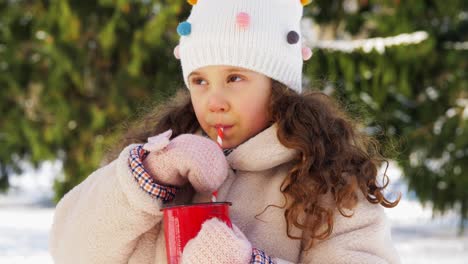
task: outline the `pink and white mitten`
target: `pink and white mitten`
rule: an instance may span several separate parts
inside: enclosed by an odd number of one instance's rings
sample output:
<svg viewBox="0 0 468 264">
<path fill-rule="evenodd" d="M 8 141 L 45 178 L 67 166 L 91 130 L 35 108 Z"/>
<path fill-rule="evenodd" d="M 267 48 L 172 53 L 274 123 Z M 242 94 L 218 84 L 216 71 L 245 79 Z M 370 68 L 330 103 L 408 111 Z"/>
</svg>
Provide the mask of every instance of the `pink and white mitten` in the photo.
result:
<svg viewBox="0 0 468 264">
<path fill-rule="evenodd" d="M 213 218 L 204 222 L 198 235 L 187 243 L 184 249 L 182 260 L 182 264 L 199 264 L 216 263 L 237 264 L 260 263 L 273 263 L 270 257 L 264 254 L 264 252 L 254 248 L 242 232 L 234 224 L 232 229 L 230 228 L 223 222 L 217 218 Z M 261 259 L 261 262 L 256 261 Z"/>
<path fill-rule="evenodd" d="M 199 192 L 212 192 L 218 189 L 228 175 L 228 165 L 223 152 L 215 142 L 207 138 L 191 134 L 183 134 L 171 140 L 170 138 L 173 131 L 169 130 L 161 134 L 150 138 L 143 148 L 150 152 L 143 162 L 144 167 L 157 183 L 165 185 L 181 186 L 188 182 Z"/>
</svg>

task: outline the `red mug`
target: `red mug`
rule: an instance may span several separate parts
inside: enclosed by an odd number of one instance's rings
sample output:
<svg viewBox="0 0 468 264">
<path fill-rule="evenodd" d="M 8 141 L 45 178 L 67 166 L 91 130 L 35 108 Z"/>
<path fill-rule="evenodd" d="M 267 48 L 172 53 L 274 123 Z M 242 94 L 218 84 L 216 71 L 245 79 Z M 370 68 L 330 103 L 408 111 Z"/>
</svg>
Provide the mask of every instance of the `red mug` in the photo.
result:
<svg viewBox="0 0 468 264">
<path fill-rule="evenodd" d="M 196 236 L 200 230 L 203 223 L 207 220 L 215 217 L 218 218 L 224 222 L 232 229 L 232 224 L 229 215 L 229 210 L 230 202 L 211 202 L 209 203 L 203 203 L 184 205 L 179 205 L 171 206 L 161 209 L 163 212 L 163 218 L 167 259 L 169 264 L 176 264 L 180 263 L 183 250 L 188 241 Z"/>
</svg>

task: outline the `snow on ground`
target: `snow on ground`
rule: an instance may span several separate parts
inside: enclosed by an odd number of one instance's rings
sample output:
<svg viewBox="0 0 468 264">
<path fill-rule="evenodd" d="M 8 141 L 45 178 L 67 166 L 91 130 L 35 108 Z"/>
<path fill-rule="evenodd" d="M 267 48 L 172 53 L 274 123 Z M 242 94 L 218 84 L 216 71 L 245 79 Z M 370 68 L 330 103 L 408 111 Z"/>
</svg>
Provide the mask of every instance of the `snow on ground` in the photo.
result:
<svg viewBox="0 0 468 264">
<path fill-rule="evenodd" d="M 0 264 L 23 264 L 36 263 L 44 264 L 53 263 L 48 253 L 48 234 L 52 221 L 54 211 L 54 207 L 51 201 L 52 195 L 52 184 L 53 178 L 59 174 L 62 167 L 61 162 L 44 162 L 39 170 L 35 170 L 28 165 L 23 163 L 26 173 L 20 176 L 15 176 L 11 178 L 11 187 L 6 195 L 0 195 Z"/>
<path fill-rule="evenodd" d="M 429 208 L 424 208 L 418 203 L 414 201 L 403 200 L 395 209 L 386 209 L 387 214 L 391 220 L 392 224 L 392 238 L 403 263 L 414 264 L 425 263 L 464 264 L 468 263 L 468 232 L 465 232 L 464 236 L 460 237 L 457 236 L 458 217 L 455 213 L 451 212 L 443 216 L 432 219 L 432 212 Z"/>
<path fill-rule="evenodd" d="M 48 264 L 53 262 L 48 254 L 48 234 L 53 218 L 54 209 L 50 200 L 52 196 L 51 185 L 52 179 L 60 174 L 61 163 L 46 162 L 39 170 L 35 171 L 30 168 L 24 175 L 12 177 L 12 187 L 7 195 L 0 195 L 0 264 L 24 264 L 35 263 Z M 468 231 L 461 237 L 457 236 L 458 217 L 453 211 L 441 216 L 432 219 L 432 212 L 429 207 L 424 207 L 417 202 L 413 193 L 408 192 L 398 170 L 392 165 L 387 172 L 392 181 L 390 190 L 402 192 L 403 198 L 400 204 L 394 209 L 385 209 L 392 224 L 392 237 L 403 264 L 434 264 L 438 263 L 449 264 L 455 264 L 468 263 Z"/>
<path fill-rule="evenodd" d="M 54 209 L 50 208 L 10 207 L 8 208 L 0 207 L 0 263 L 5 264 L 22 264 L 53 263 L 48 253 L 48 232 L 51 225 Z"/>
<path fill-rule="evenodd" d="M 430 264 L 434 263 L 453 264 L 464 264 L 468 263 L 468 231 L 461 237 L 457 236 L 459 221 L 459 216 L 452 210 L 441 216 L 434 217 L 429 205 L 425 207 L 418 202 L 417 198 L 413 192 L 408 191 L 407 186 L 401 176 L 401 171 L 397 169 L 394 163 L 391 164 L 387 173 L 391 179 L 389 190 L 395 193 L 402 192 L 403 198 L 397 207 L 385 210 L 392 224 L 392 237 L 396 248 L 404 264 Z M 468 229 L 468 224 L 465 220 L 465 229 Z M 382 170 L 379 175 L 383 174 Z"/>
</svg>

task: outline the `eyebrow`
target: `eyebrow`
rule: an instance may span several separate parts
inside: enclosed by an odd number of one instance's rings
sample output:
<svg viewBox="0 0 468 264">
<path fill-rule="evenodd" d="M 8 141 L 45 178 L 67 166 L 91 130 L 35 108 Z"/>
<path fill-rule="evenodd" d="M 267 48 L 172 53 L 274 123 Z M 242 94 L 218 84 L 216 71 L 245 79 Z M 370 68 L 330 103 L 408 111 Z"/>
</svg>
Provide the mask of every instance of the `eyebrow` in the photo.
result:
<svg viewBox="0 0 468 264">
<path fill-rule="evenodd" d="M 226 71 L 229 73 L 234 72 L 247 72 L 250 71 L 245 69 L 239 68 L 230 68 Z M 192 76 L 193 75 L 202 75 L 202 74 L 196 71 L 192 71 L 194 72 L 190 73 L 188 77 Z"/>
</svg>

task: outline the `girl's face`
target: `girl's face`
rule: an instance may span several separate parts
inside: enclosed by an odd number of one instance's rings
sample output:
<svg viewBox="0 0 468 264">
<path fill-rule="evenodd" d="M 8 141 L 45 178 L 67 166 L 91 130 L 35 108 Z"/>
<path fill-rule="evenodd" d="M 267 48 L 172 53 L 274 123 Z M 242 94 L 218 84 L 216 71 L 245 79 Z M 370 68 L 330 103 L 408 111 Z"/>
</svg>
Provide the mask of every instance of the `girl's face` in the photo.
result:
<svg viewBox="0 0 468 264">
<path fill-rule="evenodd" d="M 217 127 L 220 126 L 224 128 L 223 148 L 232 148 L 237 146 L 265 129 L 269 124 L 270 119 L 268 110 L 271 93 L 271 86 L 272 82 L 270 78 L 262 74 L 242 68 L 230 66 L 208 66 L 200 68 L 190 74 L 188 78 L 189 88 L 192 102 L 196 116 L 202 128 L 209 136 L 213 140 L 217 140 Z"/>
</svg>

